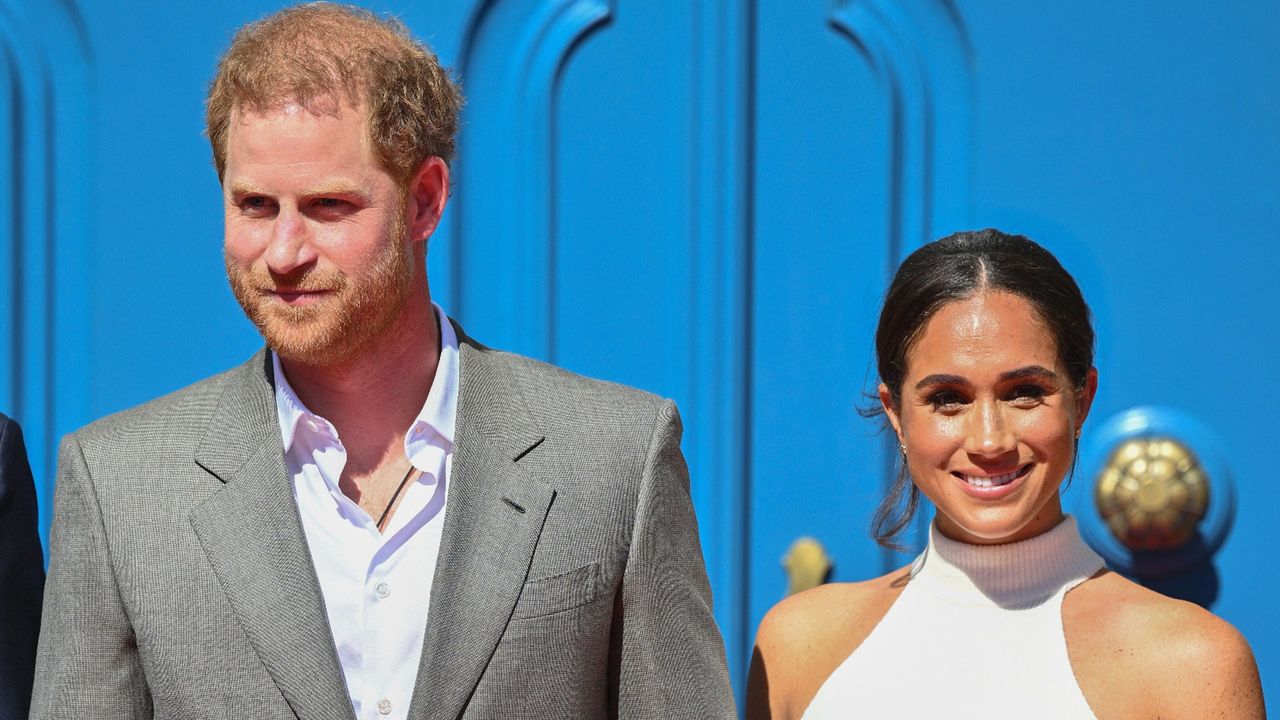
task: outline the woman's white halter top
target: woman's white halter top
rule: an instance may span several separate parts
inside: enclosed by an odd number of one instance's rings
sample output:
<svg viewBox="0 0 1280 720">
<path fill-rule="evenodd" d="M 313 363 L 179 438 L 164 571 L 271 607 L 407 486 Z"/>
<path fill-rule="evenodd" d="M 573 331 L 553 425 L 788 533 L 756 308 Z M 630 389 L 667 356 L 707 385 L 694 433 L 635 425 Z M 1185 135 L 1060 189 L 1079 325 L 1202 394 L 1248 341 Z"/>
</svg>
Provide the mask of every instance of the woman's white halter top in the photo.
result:
<svg viewBox="0 0 1280 720">
<path fill-rule="evenodd" d="M 993 546 L 970 545 L 945 538 L 931 527 L 928 548 L 913 564 L 908 585 L 869 636 L 825 681 L 803 715 L 803 720 L 830 720 L 836 718 L 1095 718 L 1076 681 L 1068 657 L 1060 609 L 1066 592 L 1098 571 L 1105 563 L 1081 540 L 1074 518 L 1068 517 L 1052 530 L 1022 542 Z"/>
</svg>

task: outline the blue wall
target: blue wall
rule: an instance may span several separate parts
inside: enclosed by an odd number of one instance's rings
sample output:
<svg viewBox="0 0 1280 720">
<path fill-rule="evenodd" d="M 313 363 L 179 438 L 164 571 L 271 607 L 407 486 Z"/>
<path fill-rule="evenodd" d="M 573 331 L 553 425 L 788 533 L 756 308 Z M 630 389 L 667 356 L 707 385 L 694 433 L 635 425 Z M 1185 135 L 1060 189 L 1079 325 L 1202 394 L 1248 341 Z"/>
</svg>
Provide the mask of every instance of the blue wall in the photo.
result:
<svg viewBox="0 0 1280 720">
<path fill-rule="evenodd" d="M 962 227 L 999 226 L 1043 241 L 1077 275 L 1097 315 L 1101 388 L 1083 446 L 1101 453 L 1114 438 L 1097 434 L 1104 421 L 1136 406 L 1158 405 L 1194 419 L 1212 436 L 1240 498 L 1223 545 L 1190 584 L 1213 582 L 1212 606 L 1251 638 L 1266 682 L 1280 669 L 1280 648 L 1267 603 L 1280 575 L 1269 508 L 1277 507 L 1264 376 L 1280 359 L 1280 332 L 1272 289 L 1280 214 L 1280 6 L 1258 0 L 1216 6 L 1190 2 L 1070 3 L 915 0 L 433 0 L 371 5 L 397 14 L 459 73 L 468 97 L 454 197 L 429 252 L 432 292 L 475 336 L 487 342 L 673 397 L 681 405 L 704 546 L 736 681 L 741 682 L 755 624 L 787 588 L 779 560 L 796 537 L 817 537 L 835 560 L 834 580 L 864 579 L 904 561 L 869 542 L 865 526 L 887 479 L 885 442 L 855 411 L 875 381 L 870 342 L 879 300 L 895 262 L 925 240 Z M 281 4 L 251 0 L 205 4 L 0 0 L 0 177 L 11 200 L 0 213 L 0 406 L 26 427 L 47 522 L 57 437 L 85 423 L 241 362 L 260 342 L 227 290 L 222 270 L 219 192 L 202 131 L 202 92 L 233 29 Z M 1086 511 L 1091 468 L 1083 465 L 1067 500 Z"/>
</svg>

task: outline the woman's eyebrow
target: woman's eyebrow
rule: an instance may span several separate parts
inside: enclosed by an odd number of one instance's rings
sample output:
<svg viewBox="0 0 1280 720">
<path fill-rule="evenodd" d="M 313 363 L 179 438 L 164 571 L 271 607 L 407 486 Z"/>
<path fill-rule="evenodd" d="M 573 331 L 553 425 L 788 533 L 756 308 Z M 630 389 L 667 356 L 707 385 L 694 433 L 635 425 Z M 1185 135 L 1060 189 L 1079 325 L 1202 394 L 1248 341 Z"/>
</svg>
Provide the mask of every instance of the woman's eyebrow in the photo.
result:
<svg viewBox="0 0 1280 720">
<path fill-rule="evenodd" d="M 1000 379 L 1003 381 L 1014 379 L 1031 378 L 1036 377 L 1054 380 L 1058 380 L 1058 374 L 1051 370 L 1042 366 L 1036 365 L 1031 365 L 1002 373 Z"/>
<path fill-rule="evenodd" d="M 1057 380 L 1059 376 L 1053 371 L 1040 365 L 1031 365 L 1004 372 L 999 376 L 1002 382 L 1015 379 L 1034 378 L 1042 378 L 1052 380 Z M 916 390 L 933 385 L 958 385 L 965 386 L 970 384 L 969 380 L 962 376 L 951 374 L 931 374 L 920 380 L 915 386 Z"/>
<path fill-rule="evenodd" d="M 931 374 L 919 381 L 915 386 L 917 390 L 930 385 L 968 385 L 969 381 L 965 378 L 961 376 L 949 374 Z"/>
</svg>

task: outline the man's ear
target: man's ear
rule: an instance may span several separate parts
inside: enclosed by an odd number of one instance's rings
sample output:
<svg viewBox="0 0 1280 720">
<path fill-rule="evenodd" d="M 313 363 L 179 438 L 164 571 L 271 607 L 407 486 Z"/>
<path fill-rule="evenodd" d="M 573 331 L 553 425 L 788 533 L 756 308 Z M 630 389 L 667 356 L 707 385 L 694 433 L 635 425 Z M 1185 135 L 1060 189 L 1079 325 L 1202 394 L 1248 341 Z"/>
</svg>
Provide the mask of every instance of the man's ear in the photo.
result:
<svg viewBox="0 0 1280 720">
<path fill-rule="evenodd" d="M 422 161 L 410 182 L 406 200 L 406 213 L 410 239 L 415 242 L 426 240 L 437 228 L 447 202 L 450 183 L 449 168 L 442 158 L 431 156 Z"/>
<path fill-rule="evenodd" d="M 901 419 L 899 413 L 899 407 L 886 384 L 882 383 L 878 387 L 878 396 L 885 414 L 893 428 L 897 437 L 898 445 L 906 445 L 901 426 Z"/>
</svg>

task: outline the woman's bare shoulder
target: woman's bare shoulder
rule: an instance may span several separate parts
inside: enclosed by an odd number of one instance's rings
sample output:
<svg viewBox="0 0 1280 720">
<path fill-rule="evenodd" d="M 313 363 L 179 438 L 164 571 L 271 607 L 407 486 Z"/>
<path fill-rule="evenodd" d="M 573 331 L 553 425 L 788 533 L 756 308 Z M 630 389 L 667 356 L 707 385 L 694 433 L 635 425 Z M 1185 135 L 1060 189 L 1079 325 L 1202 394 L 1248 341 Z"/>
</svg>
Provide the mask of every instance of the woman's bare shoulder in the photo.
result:
<svg viewBox="0 0 1280 720">
<path fill-rule="evenodd" d="M 864 582 L 826 584 L 788 597 L 777 604 L 765 615 L 758 630 L 750 680 L 748 718 L 798 718 L 824 681 L 867 637 L 886 613 L 905 585 L 909 569 L 904 568 Z M 762 712 L 766 706 L 770 708 L 769 714 Z"/>
<path fill-rule="evenodd" d="M 1083 691 L 1093 704 L 1116 707 L 1169 718 L 1188 717 L 1261 718 L 1263 714 L 1260 682 L 1253 654 L 1245 638 L 1229 623 L 1195 604 L 1167 597 L 1110 572 L 1104 572 L 1069 593 L 1062 609 L 1072 663 Z"/>
</svg>

